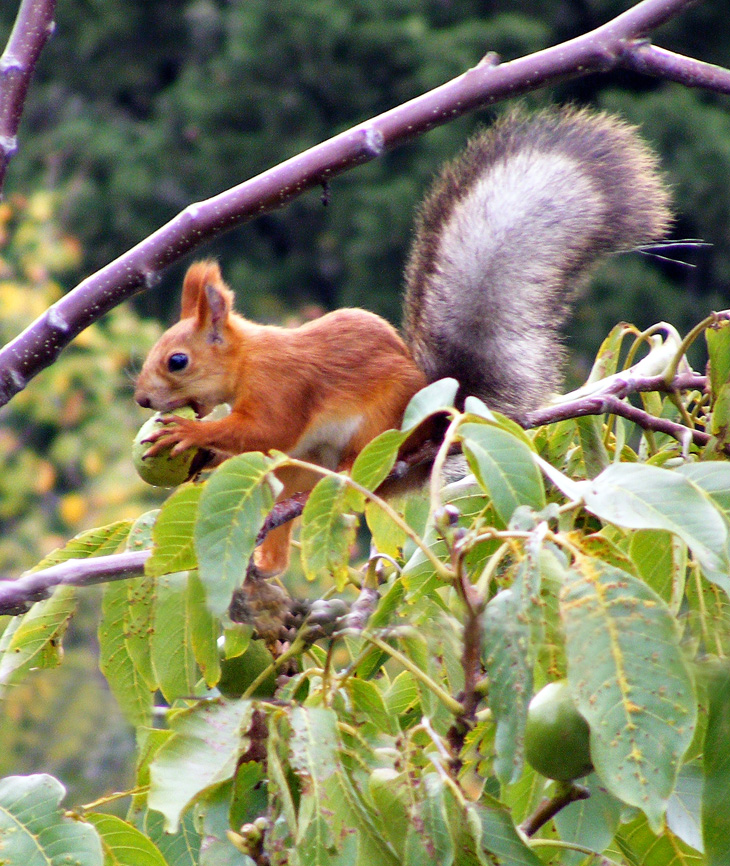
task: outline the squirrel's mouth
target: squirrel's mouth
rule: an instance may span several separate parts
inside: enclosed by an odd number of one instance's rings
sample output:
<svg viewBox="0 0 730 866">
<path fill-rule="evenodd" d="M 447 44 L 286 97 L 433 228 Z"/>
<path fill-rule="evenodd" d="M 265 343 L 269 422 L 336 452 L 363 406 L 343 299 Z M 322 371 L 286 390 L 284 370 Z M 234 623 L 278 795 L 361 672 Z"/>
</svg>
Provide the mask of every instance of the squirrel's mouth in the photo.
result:
<svg viewBox="0 0 730 866">
<path fill-rule="evenodd" d="M 196 414 L 196 418 L 200 419 L 206 414 L 202 406 L 196 401 L 189 401 L 187 405 L 189 405 L 193 410 Z"/>
<path fill-rule="evenodd" d="M 195 413 L 198 419 L 202 418 L 205 413 L 204 408 L 196 401 L 185 399 L 176 400 L 162 401 L 156 405 L 152 403 L 149 404 L 149 407 L 166 414 L 174 414 L 176 410 L 186 407 L 191 408 Z"/>
</svg>

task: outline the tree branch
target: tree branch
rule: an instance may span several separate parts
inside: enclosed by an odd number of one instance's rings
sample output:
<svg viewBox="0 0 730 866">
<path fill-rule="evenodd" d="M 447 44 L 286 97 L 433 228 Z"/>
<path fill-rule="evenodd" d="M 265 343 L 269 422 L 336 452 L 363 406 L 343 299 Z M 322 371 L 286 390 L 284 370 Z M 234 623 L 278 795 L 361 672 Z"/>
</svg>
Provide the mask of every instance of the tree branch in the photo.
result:
<svg viewBox="0 0 730 866">
<path fill-rule="evenodd" d="M 590 795 L 589 789 L 572 781 L 565 783 L 557 783 L 555 794 L 550 798 L 544 799 L 539 805 L 533 815 L 529 816 L 521 826 L 521 830 L 526 836 L 531 837 L 560 811 L 572 802 L 583 799 L 587 799 Z"/>
<path fill-rule="evenodd" d="M 693 372 L 680 374 L 667 384 L 663 375 L 651 376 L 635 376 L 628 370 L 612 377 L 604 383 L 597 381 L 592 391 L 585 394 L 586 388 L 577 390 L 575 399 L 567 399 L 529 413 L 522 421 L 524 427 L 529 429 L 563 420 L 590 415 L 615 414 L 627 418 L 643 429 L 666 433 L 684 444 L 689 440 L 700 446 L 705 446 L 711 437 L 703 431 L 690 428 L 667 419 L 654 416 L 623 401 L 631 394 L 651 391 L 667 393 L 696 390 L 705 391 L 707 378 Z"/>
<path fill-rule="evenodd" d="M 32 603 L 47 598 L 51 589 L 61 585 L 74 586 L 84 586 L 141 576 L 144 572 L 144 564 L 151 554 L 150 550 L 144 550 L 83 559 L 70 559 L 44 570 L 28 573 L 15 580 L 0 580 L 0 615 L 15 615 L 25 613 Z"/>
<path fill-rule="evenodd" d="M 40 53 L 54 28 L 53 19 L 55 0 L 22 0 L 14 25 L 5 49 L 0 59 L 0 193 L 2 189 L 8 164 L 17 151 L 17 134 L 28 88 Z"/>
<path fill-rule="evenodd" d="M 79 333 L 119 303 L 156 284 L 164 268 L 223 232 L 287 203 L 310 188 L 322 185 L 341 173 L 369 161 L 431 129 L 475 109 L 565 79 L 618 68 L 642 69 L 650 74 L 671 74 L 677 79 L 685 69 L 687 79 L 720 92 L 730 93 L 730 72 L 667 52 L 647 51 L 645 43 L 635 41 L 691 4 L 692 0 L 644 0 L 636 6 L 586 35 L 522 58 L 502 64 L 485 61 L 442 86 L 344 132 L 263 173 L 208 200 L 191 205 L 135 247 L 88 278 L 49 309 L 14 340 L 0 350 L 0 407 L 26 386 L 35 375 L 54 362 L 61 350 Z"/>
</svg>

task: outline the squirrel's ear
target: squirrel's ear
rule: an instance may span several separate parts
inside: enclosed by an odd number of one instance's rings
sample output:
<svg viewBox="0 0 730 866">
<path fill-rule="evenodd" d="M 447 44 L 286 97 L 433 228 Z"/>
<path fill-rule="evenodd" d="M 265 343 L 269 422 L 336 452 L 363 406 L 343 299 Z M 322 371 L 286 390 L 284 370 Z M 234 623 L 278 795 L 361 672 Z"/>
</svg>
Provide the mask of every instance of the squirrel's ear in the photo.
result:
<svg viewBox="0 0 730 866">
<path fill-rule="evenodd" d="M 208 342 L 213 343 L 222 342 L 225 328 L 232 309 L 233 297 L 232 291 L 226 287 L 223 281 L 215 283 L 207 283 L 199 297 L 196 318 L 196 329 L 203 332 Z"/>
<path fill-rule="evenodd" d="M 210 260 L 202 260 L 192 264 L 186 273 L 183 284 L 180 319 L 197 316 L 200 298 L 205 295 L 204 288 L 210 284 L 223 286 L 222 276 L 217 262 Z"/>
</svg>

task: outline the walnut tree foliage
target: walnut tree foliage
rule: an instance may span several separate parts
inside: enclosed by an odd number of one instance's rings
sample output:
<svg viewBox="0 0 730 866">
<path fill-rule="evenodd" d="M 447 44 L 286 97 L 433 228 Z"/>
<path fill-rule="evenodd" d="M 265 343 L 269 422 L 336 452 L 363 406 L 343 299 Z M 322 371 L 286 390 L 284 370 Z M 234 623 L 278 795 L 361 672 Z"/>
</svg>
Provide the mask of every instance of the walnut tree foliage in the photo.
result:
<svg viewBox="0 0 730 866">
<path fill-rule="evenodd" d="M 470 397 L 462 414 L 451 408 L 445 447 L 459 442 L 472 472 L 466 479 L 388 504 L 373 492 L 392 468 L 406 432 L 386 432 L 364 449 L 349 475 L 324 471 L 304 510 L 298 542 L 313 604 L 271 656 L 249 626 L 231 621 L 226 609 L 273 500 L 273 470 L 290 458 L 246 453 L 227 461 L 202 481 L 178 486 L 160 510 L 83 533 L 41 563 L 151 547 L 145 576 L 106 584 L 99 627 L 100 667 L 138 739 L 137 781 L 127 795 L 127 817 L 98 812 L 105 798 L 68 817 L 59 805 L 63 790 L 50 775 L 8 777 L 0 788 L 0 834 L 15 859 L 36 837 L 46 863 L 58 844 L 85 863 L 219 864 L 440 863 L 723 863 L 728 842 L 728 623 L 730 580 L 730 463 L 720 458 L 727 441 L 727 372 L 730 368 L 730 328 L 719 322 L 706 331 L 714 368 L 711 393 L 643 397 L 648 411 L 672 419 L 690 412 L 718 434 L 703 448 L 683 446 L 663 434 L 638 433 L 621 419 L 572 419 L 527 433 Z M 546 799 L 559 797 L 566 787 L 542 777 L 523 760 L 527 703 L 544 683 L 566 677 L 576 706 L 588 723 L 594 772 L 581 781 L 591 796 L 571 803 L 528 836 L 520 830 Z M 0 684 L 10 690 L 32 669 L 60 663 L 62 636 L 76 605 L 75 591 L 66 587 L 8 623 L 1 641 Z M 404 423 L 410 427 L 446 404 L 455 391 L 446 379 L 417 395 Z M 624 329 L 618 328 L 606 340 L 596 365 L 603 375 L 614 372 Z M 363 563 L 353 546 L 357 523 L 368 526 L 377 556 Z"/>
</svg>

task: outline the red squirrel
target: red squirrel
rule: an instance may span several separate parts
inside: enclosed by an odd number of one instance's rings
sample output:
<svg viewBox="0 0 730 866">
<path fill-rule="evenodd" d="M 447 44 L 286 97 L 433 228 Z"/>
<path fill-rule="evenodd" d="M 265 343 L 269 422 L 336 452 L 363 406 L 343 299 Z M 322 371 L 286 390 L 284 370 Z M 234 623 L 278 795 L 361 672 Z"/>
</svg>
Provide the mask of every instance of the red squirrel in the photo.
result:
<svg viewBox="0 0 730 866">
<path fill-rule="evenodd" d="M 154 435 L 150 453 L 173 444 L 175 453 L 196 445 L 224 457 L 248 451 L 276 449 L 332 469 L 348 469 L 364 446 L 383 430 L 399 426 L 410 398 L 427 383 L 449 375 L 460 381 L 460 399 L 473 393 L 493 408 L 517 419 L 546 400 L 558 385 L 562 358 L 559 329 L 567 316 L 571 298 L 584 283 L 592 267 L 604 254 L 623 251 L 660 239 L 670 222 L 667 191 L 658 170 L 657 160 L 631 126 L 608 114 L 564 107 L 530 115 L 517 109 L 472 140 L 461 156 L 445 168 L 421 207 L 406 275 L 404 340 L 384 319 L 359 309 L 341 309 L 292 330 L 255 324 L 232 311 L 233 294 L 224 284 L 217 264 L 207 260 L 191 265 L 184 280 L 180 321 L 171 327 L 151 350 L 138 379 L 135 398 L 143 406 L 169 413 L 186 404 L 201 417 L 219 403 L 229 403 L 233 411 L 224 419 L 203 422 L 172 416 L 165 429 Z M 270 533 L 254 555 L 259 574 L 269 577 L 287 568 L 291 527 L 287 525 Z M 284 485 L 280 498 L 311 489 L 318 476 L 295 469 L 276 471 Z"/>
</svg>

